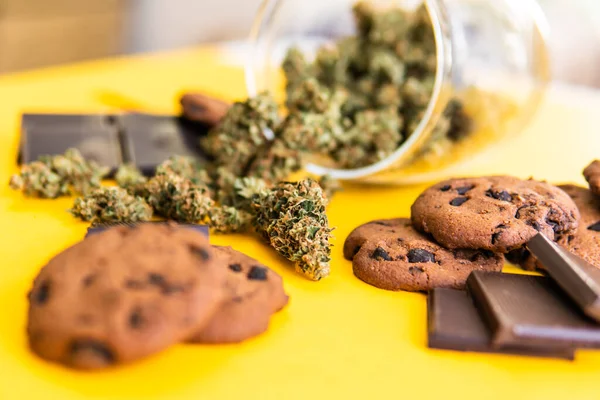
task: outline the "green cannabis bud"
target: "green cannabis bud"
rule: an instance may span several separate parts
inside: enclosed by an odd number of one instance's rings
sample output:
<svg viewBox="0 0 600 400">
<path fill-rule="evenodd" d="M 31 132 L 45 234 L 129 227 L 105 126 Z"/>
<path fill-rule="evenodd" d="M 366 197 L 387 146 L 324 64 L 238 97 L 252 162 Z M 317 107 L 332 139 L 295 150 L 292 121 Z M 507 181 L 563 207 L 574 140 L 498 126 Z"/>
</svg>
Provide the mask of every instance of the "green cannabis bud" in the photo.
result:
<svg viewBox="0 0 600 400">
<path fill-rule="evenodd" d="M 251 214 L 233 207 L 225 206 L 215 207 L 210 209 L 208 213 L 209 221 L 209 226 L 217 232 L 222 233 L 231 233 L 247 231 L 251 226 L 253 218 Z"/>
<path fill-rule="evenodd" d="M 319 48 L 313 62 L 309 62 L 298 48 L 289 49 L 282 66 L 287 82 L 286 91 L 289 114 L 276 131 L 276 136 L 282 140 L 287 148 L 327 157 L 338 167 L 351 169 L 370 165 L 388 157 L 411 135 L 421 121 L 432 95 L 436 69 L 436 47 L 430 19 L 425 7 L 421 6 L 412 12 L 398 7 L 380 7 L 367 2 L 359 2 L 352 8 L 358 34 Z M 453 99 L 430 140 L 459 140 L 470 131 L 470 119 Z"/>
<path fill-rule="evenodd" d="M 70 211 L 72 215 L 86 221 L 91 221 L 93 225 L 100 223 L 111 222 L 128 222 L 147 221 L 151 219 L 153 214 L 152 209 L 141 197 L 133 196 L 124 189 L 119 187 L 100 187 L 92 190 L 83 197 L 76 198 L 73 207 Z"/>
<path fill-rule="evenodd" d="M 193 184 L 207 186 L 210 184 L 211 180 L 204 164 L 195 158 L 184 156 L 172 156 L 156 167 L 156 175 L 165 174 L 176 174 L 190 180 Z"/>
<path fill-rule="evenodd" d="M 206 137 L 201 140 L 201 145 L 205 152 L 212 157 L 216 166 L 226 167 L 237 176 L 242 176 L 245 169 L 256 153 L 256 149 L 267 142 L 265 131 L 273 131 L 279 120 L 278 107 L 273 97 L 265 92 L 243 102 L 236 102 L 228 109 L 227 113 L 217 126 L 210 131 Z"/>
<path fill-rule="evenodd" d="M 145 185 L 148 180 L 136 166 L 130 163 L 120 165 L 115 175 L 115 180 L 118 186 L 127 190 L 130 194 L 145 197 Z"/>
<path fill-rule="evenodd" d="M 156 213 L 166 218 L 181 222 L 190 223 L 204 222 L 207 219 L 209 210 L 214 206 L 214 202 L 207 194 L 205 189 L 194 184 L 188 179 L 180 175 L 172 174 L 158 174 L 149 180 L 146 185 L 147 197 L 147 202 L 152 206 Z"/>
<path fill-rule="evenodd" d="M 22 190 L 26 196 L 46 198 L 54 198 L 69 195 L 70 191 L 68 183 L 57 174 L 50 169 L 47 165 L 39 161 L 35 161 L 21 167 L 21 172 L 12 176 L 9 183 L 10 187 L 15 190 Z"/>
<path fill-rule="evenodd" d="M 296 270 L 312 280 L 319 280 L 329 275 L 331 229 L 325 212 L 326 199 L 321 188 L 316 181 L 309 179 L 296 182 L 281 182 L 267 192 L 253 198 L 253 206 L 256 216 L 254 222 L 255 228 L 271 245 L 277 252 L 291 261 L 295 262 Z"/>
<path fill-rule="evenodd" d="M 70 195 L 74 193 L 85 194 L 91 190 L 101 186 L 101 181 L 108 173 L 110 169 L 100 166 L 92 161 L 86 161 L 77 149 L 68 149 L 64 155 L 42 156 L 36 161 L 22 166 L 20 174 L 12 176 L 9 185 L 16 190 L 22 190 L 26 195 L 47 198 L 53 198 Z"/>
</svg>

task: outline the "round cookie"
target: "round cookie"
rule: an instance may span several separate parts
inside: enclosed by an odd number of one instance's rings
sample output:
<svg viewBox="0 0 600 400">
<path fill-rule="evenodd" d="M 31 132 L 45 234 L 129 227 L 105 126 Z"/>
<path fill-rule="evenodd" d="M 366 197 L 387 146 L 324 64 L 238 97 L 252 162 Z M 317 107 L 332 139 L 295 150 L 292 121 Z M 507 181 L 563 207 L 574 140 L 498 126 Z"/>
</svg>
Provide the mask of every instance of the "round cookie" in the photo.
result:
<svg viewBox="0 0 600 400">
<path fill-rule="evenodd" d="M 579 186 L 569 184 L 557 186 L 570 196 L 578 207 L 581 217 L 577 231 L 573 234 L 563 236 L 558 239 L 558 244 L 573 253 L 584 259 L 591 264 L 600 268 L 600 198 L 596 197 L 590 190 Z M 525 249 L 521 249 L 507 254 L 507 259 L 511 262 L 519 265 L 526 270 L 544 269 L 543 265 L 532 255 Z"/>
<path fill-rule="evenodd" d="M 501 255 L 485 250 L 447 250 L 413 228 L 408 218 L 394 219 L 373 221 L 358 227 L 349 235 L 344 244 L 344 257 L 353 261 L 353 273 L 360 279 L 369 284 L 382 289 L 391 290 L 424 291 L 439 287 L 463 289 L 467 278 L 472 271 L 501 271 L 504 259 Z"/>
<path fill-rule="evenodd" d="M 589 165 L 584 169 L 583 174 L 589 185 L 590 190 L 596 195 L 600 196 L 600 160 L 595 160 Z"/>
<path fill-rule="evenodd" d="M 88 238 L 54 257 L 39 273 L 29 294 L 29 308 L 27 329 L 31 349 L 43 358 L 77 368 L 92 369 L 135 360 L 159 351 L 186 338 L 207 324 L 224 299 L 225 272 L 216 262 L 212 249 L 204 234 L 170 224 L 143 224 L 137 227 L 116 227 Z"/>
<path fill-rule="evenodd" d="M 454 179 L 441 182 L 425 190 L 412 205 L 411 216 L 414 227 L 423 232 L 431 233 L 435 240 L 447 248 L 459 248 L 482 249 L 504 253 L 521 247 L 539 231 L 551 239 L 574 232 L 577 227 L 579 216 L 577 208 L 568 195 L 561 190 L 547 183 L 533 180 L 522 180 L 507 176 Z"/>
<path fill-rule="evenodd" d="M 229 247 L 220 247 L 214 246 L 214 250 L 223 269 L 227 271 L 226 292 L 226 299 L 218 311 L 207 325 L 191 337 L 188 341 L 200 343 L 229 343 L 240 342 L 265 332 L 268 328 L 271 316 L 285 306 L 289 300 L 284 290 L 282 279 L 279 275 L 254 259 Z"/>
</svg>

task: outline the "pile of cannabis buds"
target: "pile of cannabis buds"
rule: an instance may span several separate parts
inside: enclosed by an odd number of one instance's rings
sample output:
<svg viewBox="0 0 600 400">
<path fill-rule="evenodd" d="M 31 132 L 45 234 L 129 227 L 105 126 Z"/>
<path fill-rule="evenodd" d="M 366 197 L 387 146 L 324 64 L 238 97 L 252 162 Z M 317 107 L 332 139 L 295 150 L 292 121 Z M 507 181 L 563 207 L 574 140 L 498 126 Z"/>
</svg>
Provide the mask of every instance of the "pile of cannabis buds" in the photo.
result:
<svg viewBox="0 0 600 400">
<path fill-rule="evenodd" d="M 325 212 L 328 199 L 337 188 L 336 182 L 324 177 L 319 182 L 309 179 L 293 182 L 283 181 L 293 172 L 301 169 L 307 156 L 316 154 L 328 156 L 340 167 L 351 168 L 371 164 L 384 158 L 396 150 L 418 123 L 430 97 L 435 69 L 435 46 L 427 13 L 423 7 L 412 13 L 397 8 L 376 12 L 366 4 L 358 3 L 353 9 L 359 34 L 339 41 L 334 47 L 321 47 L 313 63 L 308 63 L 297 49 L 290 49 L 283 65 L 287 80 L 287 116 L 281 119 L 275 100 L 267 93 L 233 104 L 200 144 L 205 153 L 212 158 L 209 162 L 174 156 L 159 165 L 154 176 L 148 179 L 133 165 L 121 165 L 114 176 L 119 187 L 103 187 L 101 182 L 109 170 L 84 159 L 77 150 L 70 149 L 63 155 L 47 156 L 22 167 L 20 175 L 12 176 L 10 185 L 30 196 L 54 198 L 75 193 L 83 196 L 76 199 L 71 214 L 91 223 L 148 221 L 155 215 L 180 222 L 208 224 L 216 232 L 237 232 L 256 231 L 279 253 L 296 264 L 296 270 L 315 281 L 329 275 L 331 230 Z M 465 135 L 467 118 L 456 100 L 447 107 L 445 119 L 436 128 L 438 137 L 455 140 Z M 266 131 L 273 132 L 273 140 L 267 139 Z"/>
</svg>

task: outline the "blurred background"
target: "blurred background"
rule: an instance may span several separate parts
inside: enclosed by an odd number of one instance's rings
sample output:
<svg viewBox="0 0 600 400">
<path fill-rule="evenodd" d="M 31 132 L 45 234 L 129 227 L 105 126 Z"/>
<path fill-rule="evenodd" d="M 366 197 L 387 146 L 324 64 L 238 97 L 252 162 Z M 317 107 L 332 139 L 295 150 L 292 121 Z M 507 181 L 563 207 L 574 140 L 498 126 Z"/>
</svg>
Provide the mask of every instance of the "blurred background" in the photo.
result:
<svg viewBox="0 0 600 400">
<path fill-rule="evenodd" d="M 236 43 L 245 39 L 261 0 L 73 0 L 0 0 L 0 73 L 5 73 L 123 54 L 169 50 L 197 45 L 201 43 L 226 41 Z M 600 87 L 600 26 L 600 0 L 538 0 L 546 14 L 552 33 L 550 43 L 554 79 L 574 84 Z M 311 2 L 320 0 L 304 0 L 307 5 Z"/>
</svg>

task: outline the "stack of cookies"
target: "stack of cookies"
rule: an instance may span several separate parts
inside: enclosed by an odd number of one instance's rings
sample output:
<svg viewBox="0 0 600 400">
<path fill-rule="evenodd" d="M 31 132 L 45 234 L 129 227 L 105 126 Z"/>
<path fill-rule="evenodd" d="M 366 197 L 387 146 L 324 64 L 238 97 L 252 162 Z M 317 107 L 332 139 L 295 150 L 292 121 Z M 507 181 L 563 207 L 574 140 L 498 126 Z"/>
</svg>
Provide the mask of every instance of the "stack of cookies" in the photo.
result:
<svg viewBox="0 0 600 400">
<path fill-rule="evenodd" d="M 501 271 L 505 257 L 527 269 L 544 268 L 525 249 L 525 244 L 539 232 L 600 268 L 600 200 L 591 192 L 600 193 L 600 162 L 595 162 L 584 171 L 592 190 L 572 185 L 554 186 L 548 183 L 505 176 L 479 177 L 447 180 L 429 187 L 416 199 L 411 209 L 411 218 L 373 221 L 357 228 L 349 235 L 344 245 L 344 256 L 353 262 L 353 271 L 358 278 L 374 286 L 389 290 L 425 291 L 435 288 L 464 288 L 467 278 L 472 271 Z"/>
<path fill-rule="evenodd" d="M 266 331 L 272 315 L 289 302 L 280 276 L 257 261 L 228 247 L 211 246 L 204 234 L 172 224 L 143 224 L 136 227 L 115 227 L 90 237 L 54 257 L 40 272 L 29 295 L 29 310 L 27 330 L 32 350 L 45 359 L 76 368 L 92 369 L 128 362 L 145 357 L 180 342 L 207 343 L 228 343 L 242 341 Z"/>
</svg>

